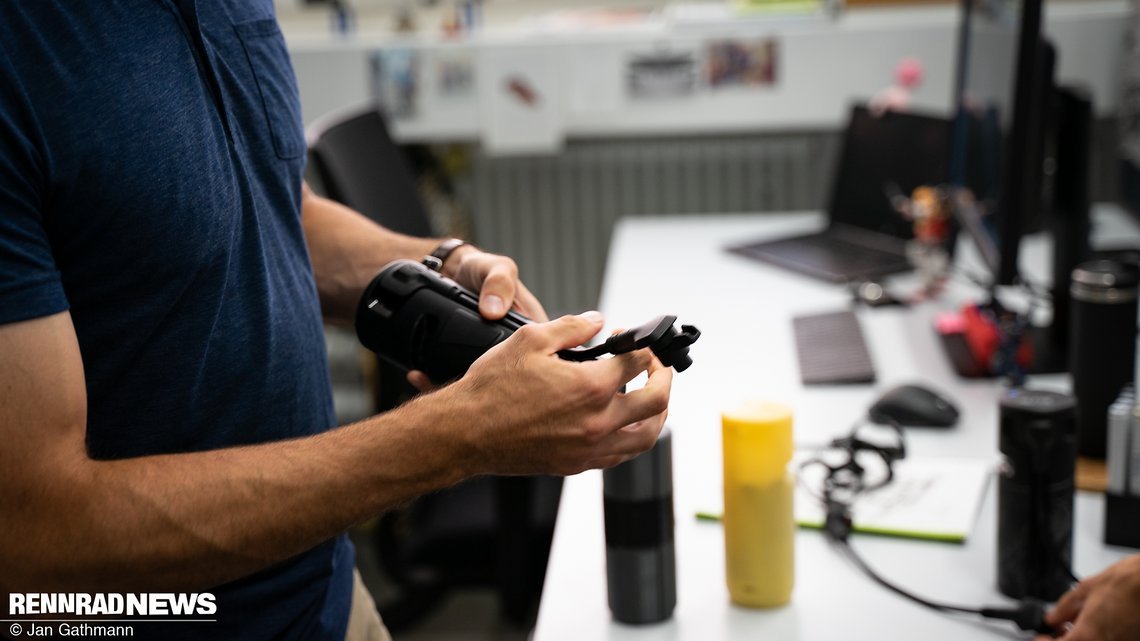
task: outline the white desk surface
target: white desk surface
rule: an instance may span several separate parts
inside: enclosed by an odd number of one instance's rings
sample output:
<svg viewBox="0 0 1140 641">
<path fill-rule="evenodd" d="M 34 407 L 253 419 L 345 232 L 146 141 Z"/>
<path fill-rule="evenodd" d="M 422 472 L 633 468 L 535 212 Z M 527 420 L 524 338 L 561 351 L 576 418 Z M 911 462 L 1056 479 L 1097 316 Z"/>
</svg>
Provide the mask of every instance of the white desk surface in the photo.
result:
<svg viewBox="0 0 1140 641">
<path fill-rule="evenodd" d="M 796 445 L 809 448 L 845 432 L 886 387 L 919 380 L 952 395 L 963 413 L 959 426 L 949 430 L 907 430 L 908 449 L 915 456 L 962 456 L 996 459 L 999 385 L 991 381 L 965 381 L 954 376 L 931 326 L 933 316 L 977 294 L 968 285 L 954 285 L 943 299 L 913 308 L 861 309 L 858 313 L 880 380 L 874 385 L 805 388 L 800 384 L 791 323 L 792 315 L 845 308 L 851 299 L 844 288 L 725 253 L 722 247 L 735 242 L 790 235 L 822 228 L 823 216 L 811 213 L 627 219 L 618 223 L 610 253 L 601 306 L 609 326 L 631 326 L 662 313 L 676 314 L 682 322 L 700 327 L 703 336 L 692 350 L 693 368 L 675 377 L 668 424 L 673 428 L 678 601 L 672 620 L 638 627 L 614 623 L 607 606 L 601 472 L 592 471 L 566 479 L 534 640 L 669 639 L 761 639 L 776 640 L 1024 638 L 1006 625 L 990 625 L 944 616 L 916 606 L 878 587 L 832 549 L 820 532 L 800 530 L 796 538 L 796 584 L 791 603 L 781 609 L 755 610 L 731 605 L 725 583 L 723 532 L 719 524 L 695 521 L 696 511 L 719 507 L 722 480 L 720 412 L 750 398 L 777 400 L 794 406 Z M 971 538 L 963 545 L 855 535 L 853 543 L 875 569 L 913 591 L 942 601 L 973 605 L 1005 603 L 995 584 L 995 482 L 991 485 Z M 1076 497 L 1075 570 L 1080 577 L 1092 574 L 1134 551 L 1102 545 L 1102 496 L 1082 492 Z M 1094 240 L 1140 237 L 1140 230 L 1116 209 L 1101 207 L 1094 216 Z M 1043 273 L 1048 241 L 1035 237 L 1025 241 L 1021 262 L 1028 273 Z M 1037 385 L 1068 388 L 1068 376 L 1036 377 Z"/>
</svg>

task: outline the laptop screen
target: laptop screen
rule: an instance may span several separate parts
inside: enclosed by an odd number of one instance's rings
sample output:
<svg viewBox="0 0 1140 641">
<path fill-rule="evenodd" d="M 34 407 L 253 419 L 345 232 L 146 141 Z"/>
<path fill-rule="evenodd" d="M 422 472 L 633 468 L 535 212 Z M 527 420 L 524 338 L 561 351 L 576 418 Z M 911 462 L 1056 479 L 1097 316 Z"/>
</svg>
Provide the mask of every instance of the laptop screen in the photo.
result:
<svg viewBox="0 0 1140 641">
<path fill-rule="evenodd" d="M 880 116 L 874 116 L 863 106 L 854 107 L 849 125 L 845 132 L 829 210 L 831 222 L 859 227 L 906 239 L 913 238 L 912 223 L 904 219 L 890 203 L 892 192 L 908 196 L 918 186 L 943 184 L 949 180 L 949 149 L 951 122 L 947 119 L 911 113 L 887 112 Z"/>
</svg>

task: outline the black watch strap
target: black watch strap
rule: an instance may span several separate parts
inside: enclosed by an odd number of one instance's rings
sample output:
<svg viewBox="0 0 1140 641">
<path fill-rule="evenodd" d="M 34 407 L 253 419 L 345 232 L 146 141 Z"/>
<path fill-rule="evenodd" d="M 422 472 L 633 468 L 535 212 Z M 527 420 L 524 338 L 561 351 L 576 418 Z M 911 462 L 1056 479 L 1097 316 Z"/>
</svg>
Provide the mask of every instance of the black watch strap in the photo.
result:
<svg viewBox="0 0 1140 641">
<path fill-rule="evenodd" d="M 456 238 L 450 238 L 440 243 L 432 253 L 423 260 L 424 264 L 437 272 L 442 271 L 442 267 L 446 261 L 455 250 L 462 246 L 470 244 L 463 240 Z"/>
</svg>

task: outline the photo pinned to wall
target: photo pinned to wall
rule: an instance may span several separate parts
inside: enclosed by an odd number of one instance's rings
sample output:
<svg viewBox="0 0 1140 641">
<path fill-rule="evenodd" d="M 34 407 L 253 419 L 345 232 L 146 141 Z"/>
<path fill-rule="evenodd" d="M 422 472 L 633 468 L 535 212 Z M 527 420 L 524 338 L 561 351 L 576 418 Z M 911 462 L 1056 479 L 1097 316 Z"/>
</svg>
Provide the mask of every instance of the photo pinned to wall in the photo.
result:
<svg viewBox="0 0 1140 641">
<path fill-rule="evenodd" d="M 507 95 L 511 96 L 518 103 L 532 109 L 538 109 L 542 100 L 542 94 L 536 89 L 537 85 L 525 74 L 515 74 L 504 79 L 503 85 L 503 89 Z"/>
<path fill-rule="evenodd" d="M 651 100 L 674 99 L 692 96 L 696 91 L 698 68 L 695 51 L 683 51 L 663 50 L 655 52 L 636 54 L 630 57 L 627 64 L 626 82 L 629 98 L 637 100 Z"/>
<path fill-rule="evenodd" d="M 708 43 L 705 62 L 708 84 L 713 90 L 731 87 L 746 87 L 757 88 L 774 86 L 778 80 L 779 42 L 774 38 L 745 40 L 717 40 Z"/>
<path fill-rule="evenodd" d="M 419 54 L 410 48 L 383 49 L 372 55 L 372 68 L 374 83 L 373 94 L 389 118 L 408 118 L 416 115 L 419 105 Z"/>
<path fill-rule="evenodd" d="M 441 99 L 456 100 L 463 100 L 475 97 L 476 81 L 476 75 L 475 64 L 470 54 L 456 53 L 437 53 L 434 57 L 434 63 L 437 81 L 437 94 Z"/>
<path fill-rule="evenodd" d="M 484 132 L 483 149 L 491 154 L 549 153 L 560 148 L 564 137 L 562 89 L 564 85 L 563 60 L 559 51 L 547 46 L 523 46 L 481 52 L 478 83 L 479 111 Z"/>
</svg>

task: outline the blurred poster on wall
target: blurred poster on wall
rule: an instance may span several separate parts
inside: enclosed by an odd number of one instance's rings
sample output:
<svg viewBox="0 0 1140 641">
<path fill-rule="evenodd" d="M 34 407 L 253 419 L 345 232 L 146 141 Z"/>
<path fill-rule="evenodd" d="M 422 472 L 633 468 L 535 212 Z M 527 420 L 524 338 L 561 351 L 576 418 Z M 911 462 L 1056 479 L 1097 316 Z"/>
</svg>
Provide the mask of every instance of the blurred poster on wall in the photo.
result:
<svg viewBox="0 0 1140 641">
<path fill-rule="evenodd" d="M 409 118 L 415 116 L 419 107 L 419 55 L 415 50 L 404 48 L 382 49 L 374 53 L 372 59 L 373 94 L 389 118 Z"/>
<path fill-rule="evenodd" d="M 719 40 L 710 41 L 707 46 L 705 67 L 709 86 L 714 90 L 732 87 L 743 87 L 760 88 L 774 85 L 778 78 L 779 44 L 775 38 L 757 39 Z"/>
<path fill-rule="evenodd" d="M 478 72 L 479 80 L 478 90 L 485 151 L 494 154 L 550 153 L 560 150 L 565 135 L 562 109 L 563 99 L 561 89 L 564 85 L 561 61 L 557 48 L 545 46 L 519 46 L 490 49 L 481 52 Z"/>
<path fill-rule="evenodd" d="M 437 94 L 441 99 L 450 100 L 463 100 L 474 97 L 476 82 L 475 62 L 470 51 L 461 52 L 437 52 L 433 57 L 437 83 Z"/>
<path fill-rule="evenodd" d="M 653 100 L 683 98 L 693 95 L 697 86 L 698 68 L 695 52 L 689 51 L 661 51 L 634 55 L 629 58 L 626 77 L 627 92 L 630 98 L 640 100 Z"/>
</svg>

